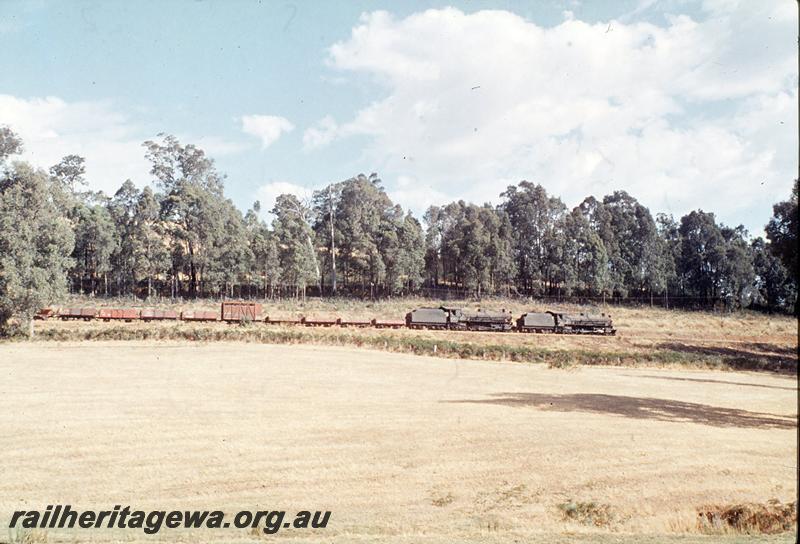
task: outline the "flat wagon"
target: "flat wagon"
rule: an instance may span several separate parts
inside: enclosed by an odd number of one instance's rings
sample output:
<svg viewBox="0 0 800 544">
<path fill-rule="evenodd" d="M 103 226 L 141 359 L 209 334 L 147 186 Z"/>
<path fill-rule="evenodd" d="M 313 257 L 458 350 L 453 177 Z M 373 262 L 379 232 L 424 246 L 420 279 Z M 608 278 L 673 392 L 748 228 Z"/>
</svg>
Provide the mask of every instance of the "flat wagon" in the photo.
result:
<svg viewBox="0 0 800 544">
<path fill-rule="evenodd" d="M 186 321 L 198 321 L 203 322 L 216 321 L 219 319 L 219 315 L 216 311 L 198 310 L 186 310 L 181 312 L 181 320 Z"/>
<path fill-rule="evenodd" d="M 88 321 L 95 318 L 97 315 L 97 308 L 67 308 L 59 310 L 58 316 L 63 320 L 67 320 L 82 319 Z"/>
<path fill-rule="evenodd" d="M 308 327 L 330 327 L 340 325 L 340 319 L 336 318 L 335 319 L 313 318 L 307 318 L 303 317 L 305 318 L 301 318 L 301 324 Z"/>
<path fill-rule="evenodd" d="M 140 319 L 144 321 L 163 320 L 179 320 L 179 315 L 176 311 L 172 310 L 168 310 L 154 309 L 150 308 L 148 309 L 142 309 L 140 315 Z"/>
<path fill-rule="evenodd" d="M 266 316 L 264 320 L 265 324 L 284 325 L 301 325 L 304 318 L 273 318 Z"/>
</svg>

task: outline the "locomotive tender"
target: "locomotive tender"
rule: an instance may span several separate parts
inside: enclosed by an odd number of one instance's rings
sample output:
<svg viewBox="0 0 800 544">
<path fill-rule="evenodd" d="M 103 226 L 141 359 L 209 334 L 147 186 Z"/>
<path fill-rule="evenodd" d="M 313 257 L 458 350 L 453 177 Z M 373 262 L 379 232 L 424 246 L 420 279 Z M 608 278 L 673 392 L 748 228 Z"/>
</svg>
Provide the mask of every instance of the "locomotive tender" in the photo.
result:
<svg viewBox="0 0 800 544">
<path fill-rule="evenodd" d="M 414 310 L 406 315 L 406 327 L 419 330 L 423 328 L 432 329 L 468 330 L 487 331 L 512 331 L 512 315 L 504 310 L 500 312 L 490 312 L 479 309 L 475 312 L 466 312 L 459 308 L 442 306 L 438 308 L 421 308 Z"/>
<path fill-rule="evenodd" d="M 99 318 L 104 321 L 121 320 L 128 322 L 136 320 L 146 321 L 165 320 L 204 322 L 224 321 L 229 323 L 260 322 L 267 324 L 292 325 L 315 327 L 354 327 L 428 329 L 440 330 L 539 333 L 612 335 L 616 334 L 610 314 L 568 314 L 550 311 L 524 313 L 514 321 L 511 313 L 504 309 L 498 312 L 479 309 L 474 311 L 448 306 L 418 308 L 408 313 L 403 321 L 373 320 L 320 319 L 302 317 L 297 319 L 272 319 L 262 316 L 262 305 L 246 301 L 227 301 L 222 303 L 220 312 L 201 310 L 185 310 L 179 314 L 173 310 L 141 309 L 73 308 L 57 310 L 48 308 L 40 310 L 35 319 L 57 317 L 63 320 L 78 319 L 88 321 Z"/>
</svg>

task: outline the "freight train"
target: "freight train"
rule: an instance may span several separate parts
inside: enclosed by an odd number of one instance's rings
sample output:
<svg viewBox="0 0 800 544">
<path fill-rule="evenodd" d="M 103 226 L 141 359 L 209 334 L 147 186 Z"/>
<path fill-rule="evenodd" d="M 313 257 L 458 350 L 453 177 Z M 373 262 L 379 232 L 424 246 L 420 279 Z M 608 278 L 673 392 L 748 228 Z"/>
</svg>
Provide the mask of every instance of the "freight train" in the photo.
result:
<svg viewBox="0 0 800 544">
<path fill-rule="evenodd" d="M 257 322 L 279 325 L 295 325 L 311 327 L 399 328 L 468 331 L 570 334 L 586 334 L 613 335 L 617 333 L 609 314 L 567 314 L 553 311 L 524 313 L 515 320 L 510 312 L 481 310 L 471 311 L 449 306 L 417 308 L 408 313 L 403 321 L 377 319 L 365 320 L 351 320 L 339 318 L 317 319 L 308 317 L 275 319 L 263 315 L 261 304 L 245 301 L 226 301 L 221 304 L 220 311 L 198 310 L 185 310 L 181 312 L 159 309 L 105 308 L 66 308 L 60 309 L 46 308 L 39 311 L 34 318 L 41 319 L 124 321 L 156 321 L 221 322 L 234 323 Z"/>
</svg>

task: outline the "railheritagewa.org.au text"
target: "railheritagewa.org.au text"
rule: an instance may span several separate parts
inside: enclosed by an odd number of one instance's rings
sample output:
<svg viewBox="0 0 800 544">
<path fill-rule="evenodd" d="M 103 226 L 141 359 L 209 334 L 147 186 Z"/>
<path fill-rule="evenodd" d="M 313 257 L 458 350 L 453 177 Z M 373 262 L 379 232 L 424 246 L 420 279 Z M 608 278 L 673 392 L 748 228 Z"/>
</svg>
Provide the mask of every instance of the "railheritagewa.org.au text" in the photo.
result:
<svg viewBox="0 0 800 544">
<path fill-rule="evenodd" d="M 284 510 L 243 510 L 231 515 L 219 510 L 138 510 L 127 506 L 117 505 L 109 510 L 73 510 L 71 505 L 49 505 L 43 510 L 18 510 L 13 512 L 8 528 L 27 529 L 70 529 L 74 528 L 87 529 L 138 529 L 147 534 L 157 534 L 162 528 L 173 529 L 220 529 L 225 528 L 258 529 L 267 534 L 273 534 L 283 529 L 325 529 L 331 518 L 331 511 L 301 511 L 291 514 Z"/>
</svg>

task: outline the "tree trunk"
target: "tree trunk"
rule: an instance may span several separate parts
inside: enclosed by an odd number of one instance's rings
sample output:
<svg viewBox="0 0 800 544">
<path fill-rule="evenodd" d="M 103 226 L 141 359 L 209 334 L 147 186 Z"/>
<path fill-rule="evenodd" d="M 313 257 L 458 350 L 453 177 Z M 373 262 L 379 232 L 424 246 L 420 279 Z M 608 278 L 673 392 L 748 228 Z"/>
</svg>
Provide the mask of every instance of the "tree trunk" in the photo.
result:
<svg viewBox="0 0 800 544">
<path fill-rule="evenodd" d="M 197 271 L 195 266 L 194 255 L 194 250 L 193 246 L 190 241 L 188 246 L 190 259 L 190 296 L 195 299 L 197 292 Z"/>
<path fill-rule="evenodd" d="M 330 226 L 331 248 L 331 260 L 332 266 L 331 271 L 332 291 L 332 295 L 336 296 L 337 287 L 336 268 L 335 239 L 334 224 L 332 200 L 331 190 L 331 186 L 329 186 L 329 220 Z"/>
</svg>

